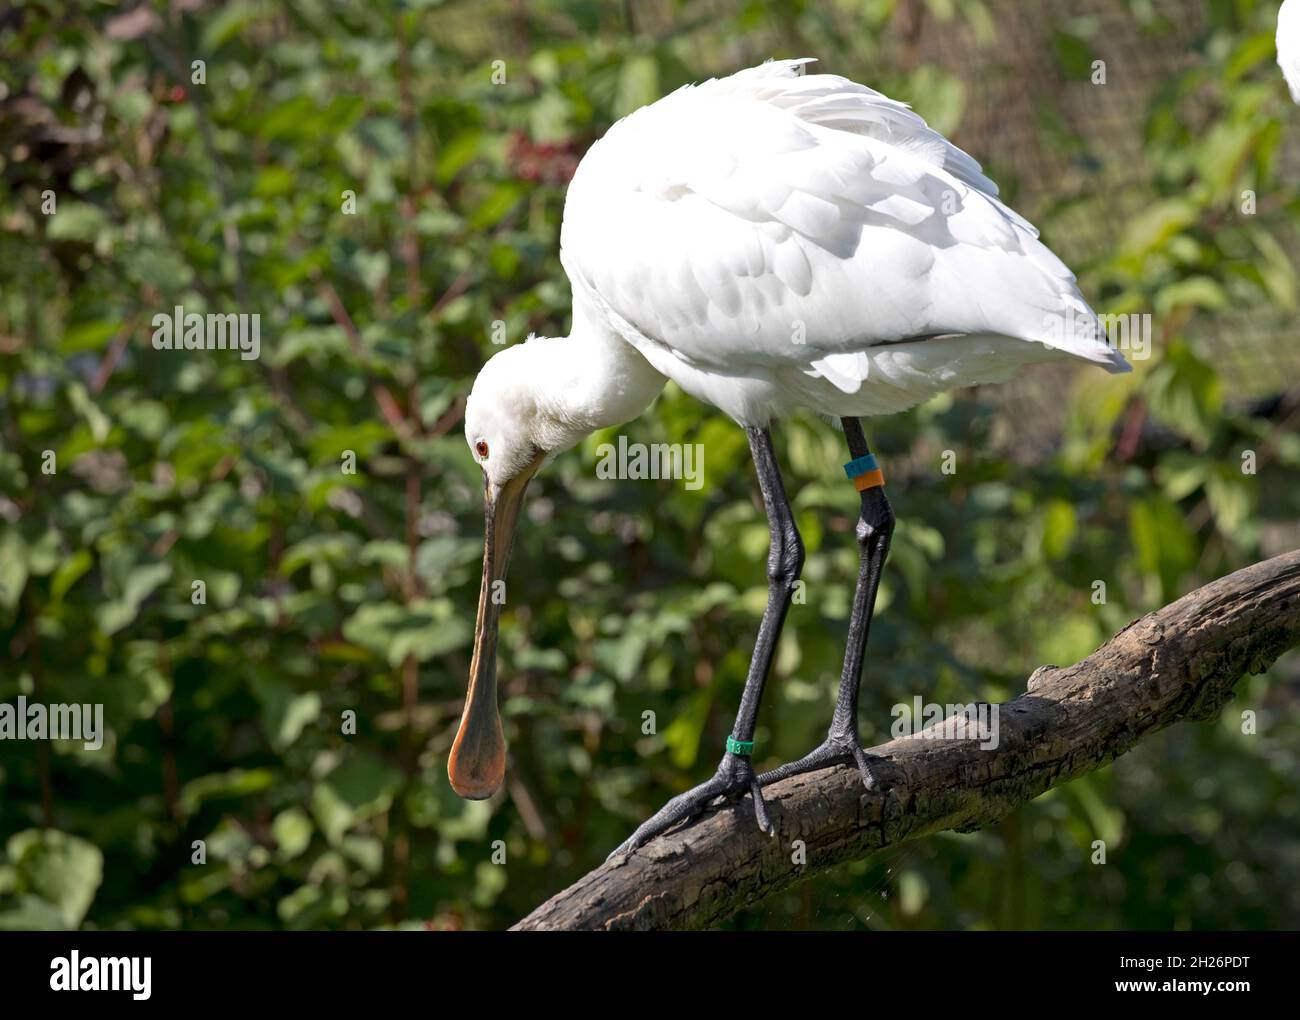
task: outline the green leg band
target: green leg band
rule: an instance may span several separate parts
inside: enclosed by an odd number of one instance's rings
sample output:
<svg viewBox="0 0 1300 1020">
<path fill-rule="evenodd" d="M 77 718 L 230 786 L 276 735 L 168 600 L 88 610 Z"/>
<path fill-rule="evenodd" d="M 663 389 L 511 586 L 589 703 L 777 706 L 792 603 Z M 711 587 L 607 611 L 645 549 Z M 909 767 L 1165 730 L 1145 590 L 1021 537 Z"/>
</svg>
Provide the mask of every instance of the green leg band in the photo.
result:
<svg viewBox="0 0 1300 1020">
<path fill-rule="evenodd" d="M 729 735 L 726 742 L 726 748 L 729 753 L 747 757 L 751 755 L 754 745 L 754 741 L 739 741 Z"/>
</svg>

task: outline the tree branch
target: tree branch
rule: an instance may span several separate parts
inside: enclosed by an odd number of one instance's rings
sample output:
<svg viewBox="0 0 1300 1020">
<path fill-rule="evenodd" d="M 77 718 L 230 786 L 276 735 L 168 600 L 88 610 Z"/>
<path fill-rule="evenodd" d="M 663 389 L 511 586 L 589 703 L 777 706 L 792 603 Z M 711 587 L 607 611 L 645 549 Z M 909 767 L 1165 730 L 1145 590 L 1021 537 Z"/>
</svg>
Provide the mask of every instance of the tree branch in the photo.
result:
<svg viewBox="0 0 1300 1020">
<path fill-rule="evenodd" d="M 897 739 L 873 749 L 885 778 L 873 792 L 865 791 L 855 768 L 841 766 L 784 780 L 763 791 L 778 835 L 769 839 L 757 829 L 749 799 L 719 809 L 646 845 L 639 852 L 600 866 L 516 924 L 516 930 L 693 928 L 710 925 L 839 863 L 944 830 L 971 831 L 989 825 L 1045 791 L 1108 764 L 1145 737 L 1178 721 L 1212 719 L 1233 696 L 1233 688 L 1244 673 L 1259 673 L 1300 640 L 1300 550 L 1253 565 L 1211 583 L 1129 625 L 1085 660 L 1066 668 L 1042 666 L 1029 678 L 1027 693 L 999 707 L 998 747 L 983 751 L 977 739 Z M 806 843 L 806 864 L 792 864 L 794 840 Z"/>
</svg>

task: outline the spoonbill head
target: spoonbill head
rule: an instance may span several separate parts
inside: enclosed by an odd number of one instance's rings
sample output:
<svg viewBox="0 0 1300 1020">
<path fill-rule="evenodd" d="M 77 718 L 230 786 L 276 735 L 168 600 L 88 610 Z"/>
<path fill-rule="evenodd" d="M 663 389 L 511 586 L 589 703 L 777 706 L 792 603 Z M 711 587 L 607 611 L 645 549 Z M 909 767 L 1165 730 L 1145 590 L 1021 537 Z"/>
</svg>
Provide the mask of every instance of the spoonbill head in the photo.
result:
<svg viewBox="0 0 1300 1020">
<path fill-rule="evenodd" d="M 465 436 L 484 474 L 485 538 L 483 569 L 467 698 L 461 722 L 449 759 L 449 778 L 457 794 L 472 799 L 488 798 L 501 786 L 505 769 L 505 744 L 498 712 L 495 675 L 495 650 L 509 555 L 528 483 L 547 459 L 571 447 L 597 429 L 627 421 L 641 412 L 656 396 L 666 381 L 633 350 L 609 346 L 604 340 L 576 336 L 572 339 L 536 338 L 497 353 L 480 371 L 466 405 Z"/>
<path fill-rule="evenodd" d="M 867 633 L 894 518 L 858 419 L 902 410 L 947 389 L 1005 379 L 1025 365 L 1066 358 L 1126 372 L 1068 268 L 1040 241 L 1033 226 L 1002 203 L 977 162 L 930 128 L 905 105 L 838 75 L 801 73 L 809 61 L 785 59 L 684 88 L 618 122 L 584 155 L 567 193 L 559 254 L 573 289 L 573 323 L 569 337 L 531 339 L 492 356 L 478 376 L 467 404 L 464 435 L 485 476 L 485 556 L 467 703 L 448 763 L 452 786 L 465 797 L 486 798 L 502 785 L 507 754 L 496 704 L 495 649 L 507 560 L 526 488 L 543 463 L 595 430 L 621 424 L 644 412 L 668 380 L 732 417 L 748 434 L 771 531 L 769 594 L 739 715 L 715 778 L 673 801 L 624 844 L 630 849 L 719 796 L 752 794 L 760 826 L 770 829 L 760 790 L 766 780 L 839 761 L 855 762 L 869 783 L 874 767 L 857 742 L 857 694 Z M 841 419 L 852 460 L 846 469 L 859 491 L 861 564 L 837 708 L 825 743 L 807 757 L 760 778 L 749 763 L 759 699 L 804 553 L 771 446 L 771 423 L 801 410 Z"/>
</svg>

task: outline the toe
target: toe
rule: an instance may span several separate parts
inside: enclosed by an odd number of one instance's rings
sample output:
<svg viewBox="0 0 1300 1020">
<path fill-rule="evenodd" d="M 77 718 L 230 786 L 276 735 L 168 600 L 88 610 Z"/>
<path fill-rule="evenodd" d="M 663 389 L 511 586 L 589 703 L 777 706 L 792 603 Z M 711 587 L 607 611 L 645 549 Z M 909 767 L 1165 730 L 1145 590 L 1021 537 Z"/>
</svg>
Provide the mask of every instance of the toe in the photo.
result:
<svg viewBox="0 0 1300 1020">
<path fill-rule="evenodd" d="M 853 755 L 867 791 L 872 790 L 877 786 L 877 779 L 868 754 L 855 742 L 853 746 Z"/>
<path fill-rule="evenodd" d="M 769 836 L 775 836 L 775 828 L 771 822 L 758 780 L 756 777 L 751 782 L 750 791 L 753 801 L 758 827 Z"/>
<path fill-rule="evenodd" d="M 632 853 L 677 824 L 700 813 L 718 796 L 729 792 L 730 786 L 729 781 L 716 775 L 712 779 L 702 785 L 673 798 L 639 828 L 605 860 L 609 861 L 619 855 Z"/>
</svg>

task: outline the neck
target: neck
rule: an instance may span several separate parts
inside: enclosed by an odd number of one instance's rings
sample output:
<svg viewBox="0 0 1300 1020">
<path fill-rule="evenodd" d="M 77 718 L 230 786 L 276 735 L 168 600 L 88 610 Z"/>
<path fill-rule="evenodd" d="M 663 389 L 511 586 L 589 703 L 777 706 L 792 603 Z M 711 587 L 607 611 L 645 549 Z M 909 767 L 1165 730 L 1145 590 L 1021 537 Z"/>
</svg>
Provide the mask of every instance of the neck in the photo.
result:
<svg viewBox="0 0 1300 1020">
<path fill-rule="evenodd" d="M 543 446 L 550 450 L 570 448 L 591 432 L 621 424 L 640 415 L 658 395 L 667 381 L 629 343 L 582 312 L 575 303 L 573 329 L 569 337 L 528 342 L 538 347 L 539 400 L 545 406 L 547 425 L 558 433 Z"/>
</svg>

